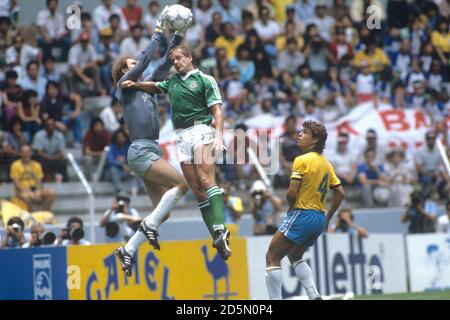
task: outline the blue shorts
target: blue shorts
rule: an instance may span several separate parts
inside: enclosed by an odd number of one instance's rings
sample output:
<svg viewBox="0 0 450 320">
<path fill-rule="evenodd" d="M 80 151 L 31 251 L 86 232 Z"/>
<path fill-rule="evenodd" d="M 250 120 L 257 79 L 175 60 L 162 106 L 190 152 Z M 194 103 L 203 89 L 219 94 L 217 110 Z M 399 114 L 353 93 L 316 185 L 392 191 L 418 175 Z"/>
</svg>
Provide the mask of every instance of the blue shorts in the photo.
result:
<svg viewBox="0 0 450 320">
<path fill-rule="evenodd" d="M 163 152 L 161 148 L 157 142 L 149 140 L 140 139 L 132 142 L 132 143 L 128 151 L 128 164 L 134 173 L 141 178 L 144 178 L 145 174 L 151 166 L 153 161 L 155 161 L 161 158 L 163 154 Z"/>
<path fill-rule="evenodd" d="M 285 236 L 292 241 L 298 244 L 309 246 L 313 245 L 324 230 L 326 219 L 325 215 L 322 211 L 299 209 L 294 208 L 289 211 L 287 217 L 283 221 L 278 230 Z"/>
</svg>

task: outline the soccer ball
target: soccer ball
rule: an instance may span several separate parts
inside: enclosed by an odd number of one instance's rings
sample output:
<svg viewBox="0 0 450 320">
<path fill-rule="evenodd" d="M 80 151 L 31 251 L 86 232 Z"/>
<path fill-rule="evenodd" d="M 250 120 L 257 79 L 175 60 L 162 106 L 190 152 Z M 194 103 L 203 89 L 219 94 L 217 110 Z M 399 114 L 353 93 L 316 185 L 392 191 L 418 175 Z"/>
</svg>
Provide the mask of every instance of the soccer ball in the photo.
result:
<svg viewBox="0 0 450 320">
<path fill-rule="evenodd" d="M 174 4 L 169 7 L 166 19 L 166 22 L 170 29 L 174 31 L 184 31 L 190 22 L 192 15 L 191 10 L 188 8 L 178 4 Z"/>
</svg>

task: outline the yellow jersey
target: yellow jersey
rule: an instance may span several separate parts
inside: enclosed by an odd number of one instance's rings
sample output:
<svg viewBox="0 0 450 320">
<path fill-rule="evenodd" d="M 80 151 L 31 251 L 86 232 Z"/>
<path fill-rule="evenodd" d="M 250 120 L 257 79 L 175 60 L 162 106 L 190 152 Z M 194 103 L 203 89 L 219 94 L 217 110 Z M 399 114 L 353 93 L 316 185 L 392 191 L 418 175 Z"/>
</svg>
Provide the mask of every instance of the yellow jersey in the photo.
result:
<svg viewBox="0 0 450 320">
<path fill-rule="evenodd" d="M 10 175 L 11 179 L 18 179 L 20 184 L 21 188 L 28 190 L 39 185 L 39 184 L 43 178 L 43 172 L 40 163 L 33 160 L 26 164 L 25 164 L 19 159 L 12 163 L 10 171 Z"/>
<path fill-rule="evenodd" d="M 341 183 L 339 179 L 336 175 L 332 166 L 324 156 L 316 152 L 309 152 L 295 158 L 292 170 L 291 179 L 297 180 L 301 180 L 301 184 L 298 192 L 294 206 L 294 208 L 303 209 L 311 209 L 325 212 L 325 203 L 326 195 L 330 187 L 333 188 L 339 186 Z"/>
</svg>

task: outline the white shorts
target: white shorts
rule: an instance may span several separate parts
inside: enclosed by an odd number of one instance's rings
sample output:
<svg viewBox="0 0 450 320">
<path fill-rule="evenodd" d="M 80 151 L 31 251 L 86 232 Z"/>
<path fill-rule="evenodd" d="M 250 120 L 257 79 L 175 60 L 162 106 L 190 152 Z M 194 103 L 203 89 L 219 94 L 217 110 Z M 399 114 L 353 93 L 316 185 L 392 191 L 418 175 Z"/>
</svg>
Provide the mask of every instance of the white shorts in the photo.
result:
<svg viewBox="0 0 450 320">
<path fill-rule="evenodd" d="M 207 125 L 200 124 L 183 130 L 177 133 L 176 149 L 179 162 L 183 162 L 190 161 L 194 159 L 194 152 L 196 148 L 200 145 L 204 145 L 213 142 L 215 134 L 215 129 Z"/>
</svg>

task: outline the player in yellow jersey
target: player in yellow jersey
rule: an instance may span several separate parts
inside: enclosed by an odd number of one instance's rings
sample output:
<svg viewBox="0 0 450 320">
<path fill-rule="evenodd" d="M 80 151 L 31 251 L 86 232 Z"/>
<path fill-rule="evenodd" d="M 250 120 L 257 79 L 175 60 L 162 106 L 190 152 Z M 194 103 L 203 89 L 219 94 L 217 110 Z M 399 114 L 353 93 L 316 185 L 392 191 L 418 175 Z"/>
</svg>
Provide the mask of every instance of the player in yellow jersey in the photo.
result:
<svg viewBox="0 0 450 320">
<path fill-rule="evenodd" d="M 303 255 L 308 249 L 327 228 L 330 221 L 345 196 L 345 193 L 340 181 L 337 177 L 332 166 L 322 154 L 327 137 L 326 127 L 315 121 L 304 121 L 302 130 L 297 136 L 297 144 L 304 153 L 294 160 L 289 188 L 286 196 L 289 206 L 288 214 L 275 234 L 266 253 L 266 283 L 270 299 L 281 299 L 282 284 L 281 261 L 283 257 L 287 255 L 299 280 L 302 284 L 311 300 L 321 299 L 313 280 L 312 271 L 306 262 L 302 259 Z M 325 215 L 325 200 L 328 189 L 332 188 L 335 192 L 331 207 Z"/>
</svg>

